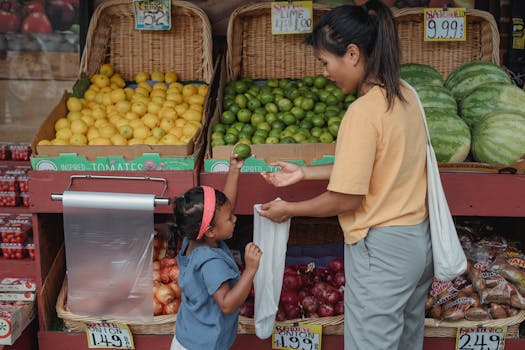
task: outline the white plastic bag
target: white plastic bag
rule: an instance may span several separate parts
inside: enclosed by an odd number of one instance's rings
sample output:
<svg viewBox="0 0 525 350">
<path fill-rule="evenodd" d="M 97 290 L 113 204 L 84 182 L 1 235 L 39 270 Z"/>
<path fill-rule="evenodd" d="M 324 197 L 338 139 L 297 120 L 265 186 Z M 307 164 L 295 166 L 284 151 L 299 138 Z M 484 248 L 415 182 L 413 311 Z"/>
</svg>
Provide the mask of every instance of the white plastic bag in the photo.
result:
<svg viewBox="0 0 525 350">
<path fill-rule="evenodd" d="M 282 285 L 285 263 L 287 244 L 289 235 L 290 219 L 283 223 L 276 223 L 259 215 L 260 203 L 254 206 L 254 226 L 253 239 L 254 243 L 258 245 L 263 253 L 258 270 L 254 279 L 254 289 L 255 293 L 254 310 L 255 333 L 260 339 L 265 339 L 271 336 L 278 307 Z"/>
<path fill-rule="evenodd" d="M 424 110 L 418 96 L 419 106 L 423 117 L 427 135 L 427 171 L 428 189 L 427 195 L 433 256 L 434 270 L 434 274 L 437 279 L 445 281 L 449 281 L 465 272 L 467 267 L 467 260 L 457 234 L 455 227 L 447 202 L 443 189 L 440 177 L 437 160 L 430 140 L 430 136 Z M 405 83 L 418 97 L 417 93 L 410 85 Z"/>
</svg>

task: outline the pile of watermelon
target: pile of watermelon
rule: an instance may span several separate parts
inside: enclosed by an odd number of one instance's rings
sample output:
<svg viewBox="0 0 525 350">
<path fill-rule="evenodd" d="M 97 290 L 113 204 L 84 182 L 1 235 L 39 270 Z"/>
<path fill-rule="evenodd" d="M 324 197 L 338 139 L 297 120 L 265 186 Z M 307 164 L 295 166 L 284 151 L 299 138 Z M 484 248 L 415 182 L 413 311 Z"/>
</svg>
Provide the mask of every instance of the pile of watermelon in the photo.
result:
<svg viewBox="0 0 525 350">
<path fill-rule="evenodd" d="M 421 100 L 426 116 L 432 143 L 438 162 L 463 162 L 470 153 L 477 162 L 505 165 L 513 163 L 525 154 L 525 91 L 513 85 L 506 71 L 491 62 L 474 61 L 460 66 L 450 73 L 446 80 L 431 66 L 419 64 L 404 64 L 401 69 L 401 77 L 416 89 Z"/>
</svg>

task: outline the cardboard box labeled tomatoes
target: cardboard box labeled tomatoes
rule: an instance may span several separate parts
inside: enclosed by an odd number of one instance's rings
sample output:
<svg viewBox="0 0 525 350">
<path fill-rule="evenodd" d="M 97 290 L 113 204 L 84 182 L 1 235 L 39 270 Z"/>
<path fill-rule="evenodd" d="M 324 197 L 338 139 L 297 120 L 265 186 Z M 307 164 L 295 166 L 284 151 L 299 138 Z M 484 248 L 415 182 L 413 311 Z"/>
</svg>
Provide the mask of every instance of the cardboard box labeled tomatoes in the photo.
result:
<svg viewBox="0 0 525 350">
<path fill-rule="evenodd" d="M 131 171 L 154 170 L 193 170 L 197 161 L 198 155 L 202 145 L 202 136 L 196 135 L 187 145 L 142 145 L 120 146 L 81 146 L 37 145 L 40 140 L 54 138 L 55 132 L 54 126 L 56 121 L 67 114 L 66 100 L 68 96 L 65 92 L 62 99 L 41 126 L 34 139 L 32 145 L 33 153 L 30 160 L 34 170 L 83 171 Z"/>
<path fill-rule="evenodd" d="M 18 305 L 0 305 L 0 344 L 5 345 L 11 345 L 16 341 L 23 331 L 35 317 L 35 310 L 34 301 L 29 302 L 25 302 Z"/>
</svg>

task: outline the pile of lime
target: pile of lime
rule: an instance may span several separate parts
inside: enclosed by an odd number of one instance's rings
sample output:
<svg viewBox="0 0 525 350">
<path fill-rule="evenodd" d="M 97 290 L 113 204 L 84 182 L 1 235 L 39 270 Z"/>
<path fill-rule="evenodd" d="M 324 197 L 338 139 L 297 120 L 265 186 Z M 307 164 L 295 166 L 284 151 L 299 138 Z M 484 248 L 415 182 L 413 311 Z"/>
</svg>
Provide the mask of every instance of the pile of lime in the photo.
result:
<svg viewBox="0 0 525 350">
<path fill-rule="evenodd" d="M 237 143 L 254 144 L 303 143 L 330 143 L 335 141 L 340 123 L 347 108 L 356 98 L 353 94 L 345 95 L 334 83 L 323 76 L 319 75 L 315 77 L 306 76 L 302 79 L 280 79 L 254 80 L 247 77 L 229 83 L 225 86 L 223 102 L 223 111 L 220 116 L 220 121 L 213 126 L 211 138 L 211 147 L 221 145 L 233 145 Z"/>
</svg>

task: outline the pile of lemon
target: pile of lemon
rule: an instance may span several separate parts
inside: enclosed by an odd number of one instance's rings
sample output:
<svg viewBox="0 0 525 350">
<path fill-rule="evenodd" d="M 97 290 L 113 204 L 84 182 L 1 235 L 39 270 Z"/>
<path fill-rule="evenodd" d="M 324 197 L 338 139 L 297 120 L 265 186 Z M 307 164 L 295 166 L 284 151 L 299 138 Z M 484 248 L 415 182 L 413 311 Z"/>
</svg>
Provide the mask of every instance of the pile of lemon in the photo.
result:
<svg viewBox="0 0 525 350">
<path fill-rule="evenodd" d="M 115 72 L 111 65 L 105 63 L 90 79 L 91 83 L 82 98 L 69 97 L 66 102 L 68 111 L 67 115 L 57 120 L 54 126 L 56 133 L 55 138 L 50 140 L 41 140 L 38 144 L 55 145 L 132 145 L 136 144 L 159 145 L 184 145 L 191 141 L 202 127 L 203 107 L 208 90 L 208 85 L 188 84 L 184 85 L 177 81 L 177 73 L 156 71 L 149 74 L 143 71 L 135 75 L 136 88 L 128 87 L 120 74 Z"/>
</svg>

